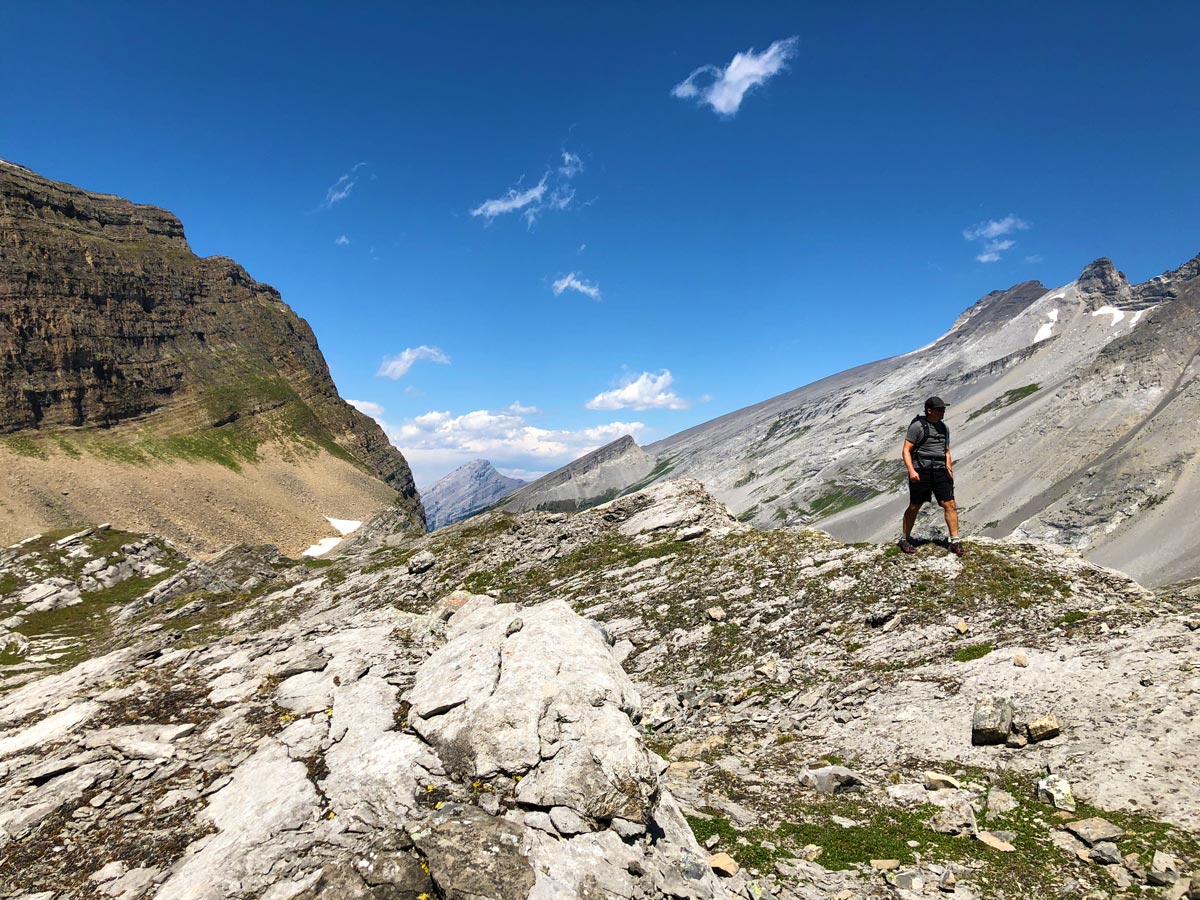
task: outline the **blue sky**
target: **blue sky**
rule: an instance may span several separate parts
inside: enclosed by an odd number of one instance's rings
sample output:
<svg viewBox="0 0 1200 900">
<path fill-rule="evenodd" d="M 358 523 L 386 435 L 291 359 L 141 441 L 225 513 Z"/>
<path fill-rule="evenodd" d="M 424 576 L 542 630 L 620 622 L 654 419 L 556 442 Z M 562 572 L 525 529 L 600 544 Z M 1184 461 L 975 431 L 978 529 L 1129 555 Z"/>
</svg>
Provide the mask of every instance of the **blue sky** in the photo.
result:
<svg viewBox="0 0 1200 900">
<path fill-rule="evenodd" d="M 383 421 L 423 485 L 477 455 L 513 473 L 546 471 L 628 430 L 643 444 L 830 373 L 927 344 L 983 293 L 1029 279 L 1065 284 L 1091 259 L 1107 255 L 1137 281 L 1177 265 L 1200 251 L 1200 179 L 1196 179 L 1200 74 L 1193 58 L 1200 8 L 1191 3 L 829 4 L 443 4 L 412 11 L 395 4 L 276 4 L 6 3 L 0 155 L 53 178 L 168 208 L 181 217 L 194 251 L 235 257 L 256 279 L 273 284 L 314 329 L 341 392 Z"/>
</svg>

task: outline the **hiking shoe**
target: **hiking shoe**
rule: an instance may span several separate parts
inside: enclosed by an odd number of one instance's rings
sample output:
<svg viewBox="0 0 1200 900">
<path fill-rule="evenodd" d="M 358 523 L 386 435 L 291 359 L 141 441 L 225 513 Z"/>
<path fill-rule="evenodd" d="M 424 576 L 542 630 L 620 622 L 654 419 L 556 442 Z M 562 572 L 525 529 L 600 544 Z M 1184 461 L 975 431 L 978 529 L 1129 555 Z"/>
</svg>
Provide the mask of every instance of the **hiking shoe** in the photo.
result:
<svg viewBox="0 0 1200 900">
<path fill-rule="evenodd" d="M 902 538 L 898 544 L 900 550 L 907 554 L 915 554 L 917 551 L 916 547 L 906 538 Z"/>
<path fill-rule="evenodd" d="M 960 558 L 965 556 L 967 553 L 965 546 L 959 541 L 951 541 L 949 547 L 950 551 Z"/>
</svg>

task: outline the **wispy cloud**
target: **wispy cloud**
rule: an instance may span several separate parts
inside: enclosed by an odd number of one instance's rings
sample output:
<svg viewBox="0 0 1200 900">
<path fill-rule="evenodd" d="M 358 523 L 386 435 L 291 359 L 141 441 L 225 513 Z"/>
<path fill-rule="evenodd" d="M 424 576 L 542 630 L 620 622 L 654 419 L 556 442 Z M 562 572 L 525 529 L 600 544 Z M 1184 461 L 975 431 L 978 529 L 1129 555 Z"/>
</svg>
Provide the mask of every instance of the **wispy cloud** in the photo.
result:
<svg viewBox="0 0 1200 900">
<path fill-rule="evenodd" d="M 529 463 L 553 469 L 627 434 L 637 437 L 647 430 L 642 422 L 616 422 L 579 430 L 560 430 L 540 428 L 530 424 L 525 417 L 533 413 L 517 413 L 510 407 L 503 411 L 477 410 L 456 416 L 448 411 L 431 411 L 394 425 L 384 420 L 378 420 L 391 441 L 405 455 L 419 484 L 427 484 L 454 468 L 476 458 L 485 458 L 499 465 L 507 463 L 524 467 Z"/>
<path fill-rule="evenodd" d="M 520 183 L 498 198 L 486 200 L 470 211 L 472 217 L 482 217 L 489 226 L 497 217 L 518 211 L 530 227 L 545 210 L 564 210 L 571 206 L 577 193 L 571 183 L 584 169 L 582 159 L 575 153 L 563 149 L 559 164 L 547 167 L 537 184 L 522 190 Z"/>
<path fill-rule="evenodd" d="M 601 298 L 600 285 L 587 282 L 574 272 L 570 272 L 553 282 L 552 289 L 555 296 L 561 296 L 565 291 L 570 290 L 583 294 L 598 302 Z"/>
<path fill-rule="evenodd" d="M 506 412 L 515 415 L 531 415 L 539 413 L 540 409 L 534 406 L 528 406 L 522 405 L 519 401 L 515 401 L 506 408 Z"/>
<path fill-rule="evenodd" d="M 1043 262 L 1044 258 L 1039 254 L 1033 254 L 1025 257 L 1024 261 L 1029 264 L 1035 264 Z"/>
<path fill-rule="evenodd" d="M 319 207 L 322 209 L 328 209 L 349 197 L 358 181 L 359 177 L 357 173 L 367 163 L 359 162 L 352 167 L 349 171 L 339 177 L 327 190 L 326 198 Z"/>
<path fill-rule="evenodd" d="M 487 200 L 471 211 L 472 216 L 483 216 L 489 223 L 496 217 L 507 213 L 525 209 L 532 205 L 535 209 L 539 206 L 547 190 L 547 175 L 543 175 L 538 184 L 533 187 L 520 192 L 515 188 L 510 189 L 507 194 L 500 198 Z"/>
<path fill-rule="evenodd" d="M 599 394 L 586 403 L 586 408 L 596 410 L 608 410 L 631 409 L 637 410 L 660 409 L 680 410 L 689 408 L 692 402 L 680 397 L 670 390 L 674 379 L 668 369 L 656 375 L 646 371 L 636 377 L 630 376 L 624 379 L 619 387 Z"/>
<path fill-rule="evenodd" d="M 1000 219 L 988 220 L 978 223 L 963 230 L 963 237 L 968 241 L 983 241 L 983 247 L 976 257 L 977 261 L 987 263 L 999 261 L 1003 253 L 1016 245 L 1016 241 L 1005 236 L 1020 230 L 1028 230 L 1032 225 L 1014 214 L 1010 214 Z"/>
<path fill-rule="evenodd" d="M 561 163 L 558 169 L 560 175 L 565 178 L 570 179 L 574 177 L 583 171 L 583 164 L 581 158 L 576 154 L 564 150 L 561 155 Z"/>
<path fill-rule="evenodd" d="M 334 241 L 335 245 L 342 246 L 346 246 L 351 243 L 348 237 L 345 234 L 341 235 Z"/>
<path fill-rule="evenodd" d="M 378 419 L 384 415 L 385 411 L 383 406 L 372 401 L 366 401 L 347 399 L 346 402 L 359 411 L 373 418 Z"/>
<path fill-rule="evenodd" d="M 762 84 L 786 68 L 787 61 L 794 56 L 798 43 L 797 36 L 773 42 L 762 54 L 755 53 L 753 49 L 735 55 L 729 65 L 724 68 L 710 64 L 698 68 L 671 90 L 672 96 L 683 99 L 692 99 L 701 104 L 708 104 L 718 115 L 731 116 L 736 114 L 746 94 L 752 89 Z"/>
<path fill-rule="evenodd" d="M 443 351 L 436 347 L 422 345 L 415 348 L 407 348 L 398 355 L 384 359 L 376 375 L 396 380 L 404 376 L 410 370 L 414 363 L 420 360 L 426 360 L 442 364 L 450 364 L 450 359 Z"/>
</svg>

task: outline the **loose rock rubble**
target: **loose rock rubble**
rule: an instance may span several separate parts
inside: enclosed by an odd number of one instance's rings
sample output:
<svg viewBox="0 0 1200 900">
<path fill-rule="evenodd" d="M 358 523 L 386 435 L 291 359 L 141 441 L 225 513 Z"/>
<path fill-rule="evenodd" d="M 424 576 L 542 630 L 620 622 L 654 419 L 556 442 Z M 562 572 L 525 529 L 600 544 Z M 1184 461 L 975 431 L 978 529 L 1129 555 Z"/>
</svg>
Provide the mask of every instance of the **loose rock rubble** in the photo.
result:
<svg viewBox="0 0 1200 900">
<path fill-rule="evenodd" d="M 813 531 L 756 532 L 738 523 L 692 481 L 666 483 L 579 514 L 490 514 L 413 541 L 374 528 L 331 561 L 296 563 L 267 548 L 235 548 L 213 560 L 188 562 L 159 541 L 122 535 L 50 536 L 1 552 L 4 613 L 19 617 L 6 655 L 0 709 L 0 897 L 246 898 L 597 897 L 809 898 L 1114 896 L 1144 888 L 1181 899 L 1191 891 L 1198 862 L 1200 651 L 1192 597 L 1146 594 L 1121 576 L 1044 547 L 979 542 L 952 573 L 925 547 L 913 560 L 876 546 L 847 547 Z M 83 580 L 151 549 L 158 573 L 129 562 L 128 596 L 84 590 Z M 83 601 L 28 614 L 28 586 L 47 583 L 64 597 L 77 588 Z M 70 626 L 71 650 L 23 669 Z"/>
</svg>

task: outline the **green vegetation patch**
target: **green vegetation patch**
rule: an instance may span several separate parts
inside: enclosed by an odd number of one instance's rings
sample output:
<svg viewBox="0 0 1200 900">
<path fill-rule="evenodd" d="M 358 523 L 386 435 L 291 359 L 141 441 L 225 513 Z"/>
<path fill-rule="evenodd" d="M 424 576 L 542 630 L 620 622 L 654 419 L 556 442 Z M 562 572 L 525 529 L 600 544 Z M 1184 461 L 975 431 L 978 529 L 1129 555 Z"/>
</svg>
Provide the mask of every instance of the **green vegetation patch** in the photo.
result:
<svg viewBox="0 0 1200 900">
<path fill-rule="evenodd" d="M 832 482 L 826 485 L 826 489 L 808 502 L 810 513 L 818 519 L 828 517 L 857 505 L 878 495 L 880 491 L 865 485 Z"/>
<path fill-rule="evenodd" d="M 25 435 L 9 435 L 2 439 L 3 445 L 10 451 L 19 456 L 30 458 L 47 459 L 48 455 L 42 441 Z"/>
<path fill-rule="evenodd" d="M 967 418 L 968 422 L 979 416 L 1008 407 L 1031 395 L 1040 389 L 1040 384 L 1034 383 L 1007 391 L 996 399 L 975 411 Z"/>
<path fill-rule="evenodd" d="M 967 662 L 979 659 L 987 655 L 995 650 L 995 645 L 991 643 L 979 643 L 961 647 L 955 650 L 952 655 L 953 659 L 958 662 Z"/>
</svg>

